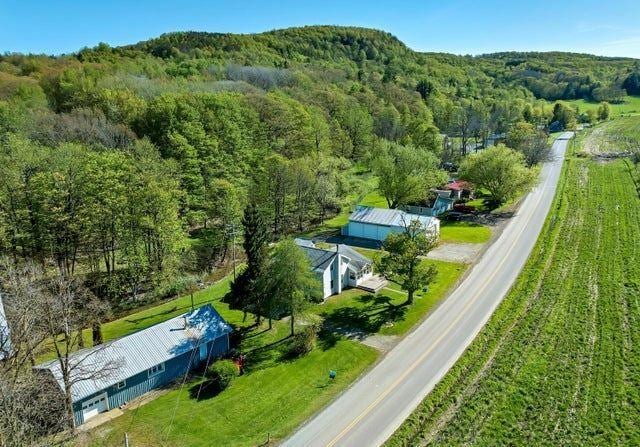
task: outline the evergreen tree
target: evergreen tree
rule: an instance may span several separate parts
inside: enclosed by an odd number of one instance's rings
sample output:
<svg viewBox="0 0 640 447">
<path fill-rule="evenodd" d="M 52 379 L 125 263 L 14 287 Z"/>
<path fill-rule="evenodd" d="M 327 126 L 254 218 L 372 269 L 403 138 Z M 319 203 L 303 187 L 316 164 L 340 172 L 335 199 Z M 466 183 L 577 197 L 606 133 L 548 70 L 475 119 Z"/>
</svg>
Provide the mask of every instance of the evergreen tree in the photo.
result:
<svg viewBox="0 0 640 447">
<path fill-rule="evenodd" d="M 262 312 L 262 294 L 256 292 L 256 283 L 262 274 L 264 269 L 267 254 L 268 238 L 267 226 L 256 203 L 252 199 L 245 209 L 242 221 L 244 236 L 243 247 L 247 257 L 247 267 L 231 285 L 232 305 L 248 312 L 253 312 L 256 316 L 256 324 L 260 324 Z"/>
</svg>

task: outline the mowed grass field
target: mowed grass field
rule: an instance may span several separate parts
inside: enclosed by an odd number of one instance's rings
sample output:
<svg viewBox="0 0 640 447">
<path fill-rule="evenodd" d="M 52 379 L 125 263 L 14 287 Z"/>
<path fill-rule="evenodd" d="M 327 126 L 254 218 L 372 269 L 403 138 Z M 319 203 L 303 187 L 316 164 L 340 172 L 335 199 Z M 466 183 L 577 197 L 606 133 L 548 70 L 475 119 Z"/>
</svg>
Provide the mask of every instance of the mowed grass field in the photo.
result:
<svg viewBox="0 0 640 447">
<path fill-rule="evenodd" d="M 442 242 L 465 243 L 486 243 L 491 237 L 492 233 L 490 228 L 484 225 L 471 222 L 455 222 L 441 221 L 440 235 L 440 239 Z"/>
<path fill-rule="evenodd" d="M 613 118 L 621 115 L 636 114 L 640 114 L 640 96 L 627 96 L 624 102 L 620 104 L 610 104 Z M 587 101 L 583 99 L 578 100 L 565 100 L 564 102 L 578 108 L 581 113 L 589 109 L 598 109 L 599 103 L 597 102 Z M 549 103 L 553 106 L 553 101 Z"/>
<path fill-rule="evenodd" d="M 480 334 L 457 363 L 388 442 L 388 446 L 443 445 L 586 446 L 640 445 L 640 246 L 640 201 L 634 187 L 634 169 L 621 160 L 606 163 L 575 157 L 567 160 L 563 177 L 552 209 L 535 249 L 517 283 Z"/>
</svg>

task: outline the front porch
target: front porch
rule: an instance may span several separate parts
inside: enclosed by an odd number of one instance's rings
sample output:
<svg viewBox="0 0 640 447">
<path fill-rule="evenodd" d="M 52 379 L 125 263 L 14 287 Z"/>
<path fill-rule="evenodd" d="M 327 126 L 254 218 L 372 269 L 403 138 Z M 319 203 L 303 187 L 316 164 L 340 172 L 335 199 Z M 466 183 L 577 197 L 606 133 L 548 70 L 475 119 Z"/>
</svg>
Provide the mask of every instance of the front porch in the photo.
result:
<svg viewBox="0 0 640 447">
<path fill-rule="evenodd" d="M 374 275 L 359 283 L 357 287 L 368 292 L 372 293 L 376 293 L 388 285 L 388 281 L 379 275 Z"/>
</svg>

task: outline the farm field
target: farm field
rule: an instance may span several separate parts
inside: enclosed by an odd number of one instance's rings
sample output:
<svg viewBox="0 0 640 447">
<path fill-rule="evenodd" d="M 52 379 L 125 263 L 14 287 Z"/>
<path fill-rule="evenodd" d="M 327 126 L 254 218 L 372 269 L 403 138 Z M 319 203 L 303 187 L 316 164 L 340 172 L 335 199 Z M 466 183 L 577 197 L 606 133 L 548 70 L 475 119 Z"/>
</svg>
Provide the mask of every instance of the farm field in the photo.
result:
<svg viewBox="0 0 640 447">
<path fill-rule="evenodd" d="M 571 156 L 565 163 L 564 174 L 552 209 L 536 246 L 517 283 L 480 334 L 457 363 L 388 442 L 388 446 L 439 445 L 640 445 L 640 302 L 640 252 L 637 245 L 640 238 L 640 201 L 634 187 L 632 173 L 623 160 L 605 163 Z"/>
<path fill-rule="evenodd" d="M 588 153 L 595 154 L 595 153 L 622 152 L 629 149 L 624 140 L 633 139 L 640 142 L 640 114 L 633 116 L 628 116 L 613 120 L 599 125 L 589 130 L 587 134 L 584 138 L 583 150 Z"/>
</svg>

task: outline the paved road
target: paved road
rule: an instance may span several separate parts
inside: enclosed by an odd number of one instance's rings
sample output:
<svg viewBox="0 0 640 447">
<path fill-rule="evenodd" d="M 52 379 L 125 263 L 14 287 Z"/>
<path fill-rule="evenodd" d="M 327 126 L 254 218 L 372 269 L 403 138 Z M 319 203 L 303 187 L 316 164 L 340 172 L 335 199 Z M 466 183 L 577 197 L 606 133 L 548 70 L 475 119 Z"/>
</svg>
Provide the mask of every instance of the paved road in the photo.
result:
<svg viewBox="0 0 640 447">
<path fill-rule="evenodd" d="M 392 434 L 456 361 L 478 333 L 511 287 L 525 263 L 536 241 L 552 202 L 561 170 L 563 156 L 572 133 L 564 133 L 553 144 L 553 160 L 545 164 L 542 170 L 540 183 L 524 200 L 515 216 L 509 222 L 500 237 L 488 249 L 463 282 L 431 316 L 387 354 L 383 360 L 326 408 L 305 424 L 282 445 L 295 447 L 336 446 L 365 447 L 381 445 Z"/>
</svg>

